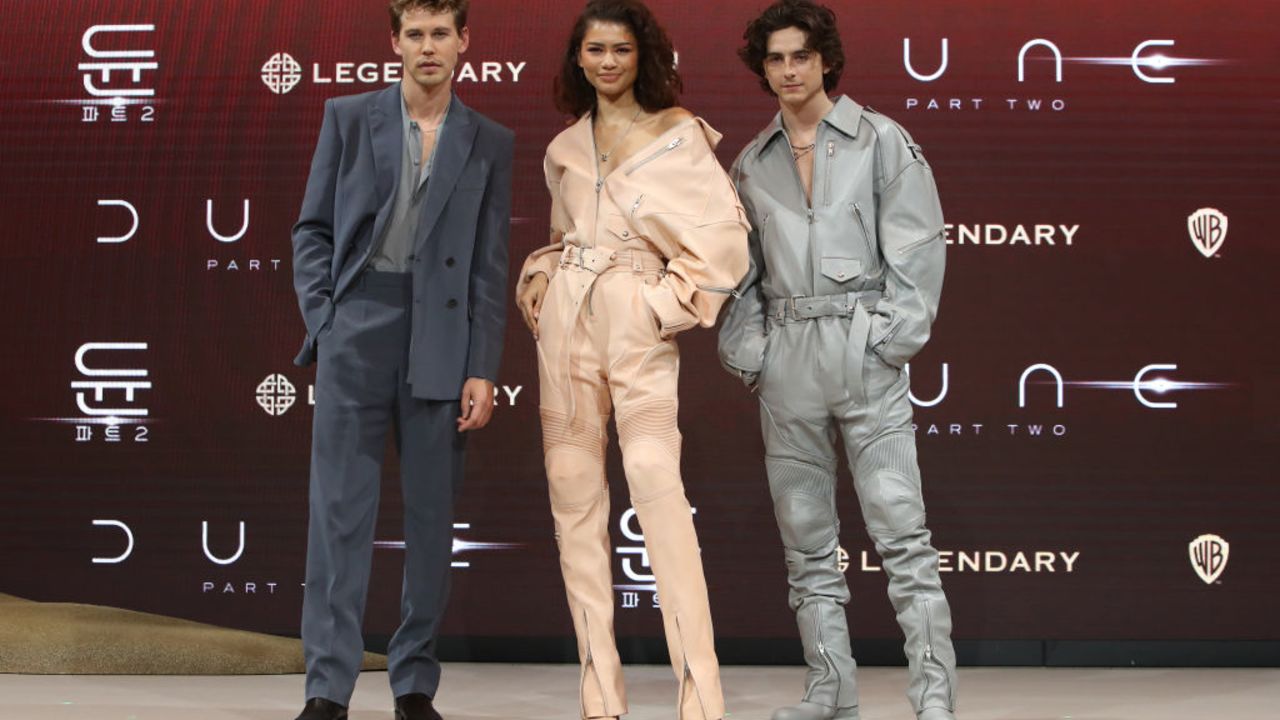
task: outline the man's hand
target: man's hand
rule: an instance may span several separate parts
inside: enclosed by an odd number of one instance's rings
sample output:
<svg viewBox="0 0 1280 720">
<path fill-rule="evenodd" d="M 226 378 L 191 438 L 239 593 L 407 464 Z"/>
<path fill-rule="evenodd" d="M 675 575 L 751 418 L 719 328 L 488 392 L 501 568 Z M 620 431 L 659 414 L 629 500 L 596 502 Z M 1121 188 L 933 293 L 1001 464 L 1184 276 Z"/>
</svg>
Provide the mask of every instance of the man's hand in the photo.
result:
<svg viewBox="0 0 1280 720">
<path fill-rule="evenodd" d="M 518 304 L 526 324 L 536 341 L 538 337 L 538 319 L 549 282 L 547 276 L 540 272 L 533 275 L 527 282 L 523 291 L 518 299 Z"/>
<path fill-rule="evenodd" d="M 462 391 L 460 404 L 461 414 L 457 421 L 458 425 L 458 432 L 464 432 L 485 427 L 491 418 L 494 405 L 494 384 L 486 379 L 472 377 L 465 381 Z"/>
</svg>

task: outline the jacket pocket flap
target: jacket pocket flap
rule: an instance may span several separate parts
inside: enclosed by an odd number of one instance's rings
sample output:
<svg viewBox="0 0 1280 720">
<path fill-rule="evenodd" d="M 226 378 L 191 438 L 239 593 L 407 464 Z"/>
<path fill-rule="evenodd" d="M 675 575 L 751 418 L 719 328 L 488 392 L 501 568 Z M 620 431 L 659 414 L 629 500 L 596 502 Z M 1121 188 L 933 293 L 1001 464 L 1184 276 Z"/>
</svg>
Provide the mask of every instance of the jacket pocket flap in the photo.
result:
<svg viewBox="0 0 1280 720">
<path fill-rule="evenodd" d="M 609 216 L 606 222 L 605 229 L 619 240 L 626 241 L 637 239 L 640 235 L 623 216 L 614 214 Z"/>
<path fill-rule="evenodd" d="M 850 258 L 823 257 L 821 261 L 821 271 L 824 276 L 837 282 L 845 282 L 862 274 L 862 259 Z"/>
</svg>

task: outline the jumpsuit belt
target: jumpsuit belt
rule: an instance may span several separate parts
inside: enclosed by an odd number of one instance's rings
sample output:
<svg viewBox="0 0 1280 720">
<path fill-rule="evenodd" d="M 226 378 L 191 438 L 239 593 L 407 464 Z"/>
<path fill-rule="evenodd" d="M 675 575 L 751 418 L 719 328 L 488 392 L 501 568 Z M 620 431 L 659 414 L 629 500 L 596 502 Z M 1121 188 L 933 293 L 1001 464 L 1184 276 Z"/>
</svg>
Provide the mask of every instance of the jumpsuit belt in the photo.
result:
<svg viewBox="0 0 1280 720">
<path fill-rule="evenodd" d="M 567 309 L 562 317 L 566 324 L 566 331 L 561 334 L 560 347 L 552 349 L 560 364 L 560 373 L 569 401 L 568 421 L 572 423 L 576 418 L 576 404 L 571 377 L 570 355 L 583 304 L 587 305 L 587 313 L 591 313 L 591 296 L 596 279 L 605 273 L 628 270 L 637 274 L 665 271 L 666 259 L 658 253 L 637 248 L 615 249 L 595 247 L 585 247 L 567 244 L 560 255 L 557 276 L 563 282 L 568 284 L 567 293 L 571 309 Z"/>
<path fill-rule="evenodd" d="M 851 317 L 848 335 L 843 351 L 844 387 L 857 405 L 865 405 L 867 401 L 863 378 L 863 368 L 871 326 L 871 317 L 868 309 L 874 306 L 882 297 L 882 290 L 867 290 L 812 297 L 799 296 L 769 299 L 767 307 L 767 315 L 780 323 L 805 321 L 825 317 Z"/>
</svg>

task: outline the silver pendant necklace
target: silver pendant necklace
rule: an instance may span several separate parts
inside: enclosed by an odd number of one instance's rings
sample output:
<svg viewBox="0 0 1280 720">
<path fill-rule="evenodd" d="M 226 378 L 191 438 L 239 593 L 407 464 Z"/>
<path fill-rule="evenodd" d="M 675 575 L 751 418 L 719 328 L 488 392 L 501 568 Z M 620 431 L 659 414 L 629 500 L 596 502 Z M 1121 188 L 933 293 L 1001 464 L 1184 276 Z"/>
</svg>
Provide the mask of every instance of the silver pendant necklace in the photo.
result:
<svg viewBox="0 0 1280 720">
<path fill-rule="evenodd" d="M 631 131 L 643 110 L 643 107 L 637 109 L 636 113 L 631 120 L 623 134 L 617 139 L 609 150 L 600 154 L 600 162 L 607 163 L 609 158 Z"/>
</svg>

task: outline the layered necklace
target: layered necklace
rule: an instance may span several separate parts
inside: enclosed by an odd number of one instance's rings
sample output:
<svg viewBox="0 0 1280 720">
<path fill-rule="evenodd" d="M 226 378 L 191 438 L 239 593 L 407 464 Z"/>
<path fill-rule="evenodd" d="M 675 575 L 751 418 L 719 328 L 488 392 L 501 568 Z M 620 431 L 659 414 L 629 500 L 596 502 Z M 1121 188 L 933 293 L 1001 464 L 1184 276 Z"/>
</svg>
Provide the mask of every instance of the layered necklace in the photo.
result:
<svg viewBox="0 0 1280 720">
<path fill-rule="evenodd" d="M 790 145 L 794 160 L 797 161 L 815 149 L 816 145 L 816 141 L 803 146 L 798 146 L 789 143 Z"/>
</svg>

